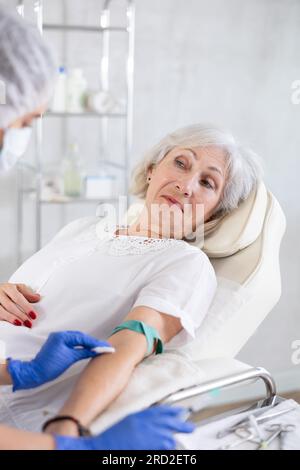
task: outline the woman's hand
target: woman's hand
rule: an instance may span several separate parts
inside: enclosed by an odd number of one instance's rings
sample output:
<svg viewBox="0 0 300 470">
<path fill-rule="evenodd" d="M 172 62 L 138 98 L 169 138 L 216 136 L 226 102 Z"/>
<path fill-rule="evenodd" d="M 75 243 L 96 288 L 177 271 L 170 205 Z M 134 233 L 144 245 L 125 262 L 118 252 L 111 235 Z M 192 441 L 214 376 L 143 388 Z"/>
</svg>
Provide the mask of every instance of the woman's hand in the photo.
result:
<svg viewBox="0 0 300 470">
<path fill-rule="evenodd" d="M 73 364 L 83 359 L 92 358 L 100 354 L 93 349 L 101 347 L 108 350 L 103 352 L 114 352 L 114 348 L 108 343 L 97 339 L 78 331 L 65 331 L 50 334 L 47 340 L 35 358 L 31 361 L 25 362 L 17 360 L 9 359 L 7 369 L 12 379 L 13 391 L 34 388 L 44 384 L 55 379 L 68 369 Z"/>
<path fill-rule="evenodd" d="M 30 288 L 23 284 L 2 283 L 0 286 L 0 320 L 9 322 L 17 326 L 25 326 L 31 329 L 33 320 L 37 319 L 37 314 L 33 309 L 31 304 L 40 301 L 40 295 L 33 292 Z"/>
<path fill-rule="evenodd" d="M 97 436 L 76 438 L 58 435 L 54 434 L 56 450 L 172 450 L 176 449 L 176 442 L 174 438 L 174 433 L 190 433 L 194 431 L 196 427 L 192 422 L 186 422 L 181 415 L 186 412 L 186 409 L 178 407 L 162 406 L 155 406 L 137 413 L 130 414 L 121 421 Z"/>
</svg>

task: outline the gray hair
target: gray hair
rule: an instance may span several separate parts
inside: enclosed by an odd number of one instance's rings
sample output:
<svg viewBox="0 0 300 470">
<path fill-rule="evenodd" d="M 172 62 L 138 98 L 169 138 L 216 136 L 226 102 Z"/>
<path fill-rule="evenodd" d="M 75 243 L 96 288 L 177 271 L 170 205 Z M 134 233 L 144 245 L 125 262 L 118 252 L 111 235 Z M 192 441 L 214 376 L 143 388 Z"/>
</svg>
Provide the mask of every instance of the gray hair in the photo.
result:
<svg viewBox="0 0 300 470">
<path fill-rule="evenodd" d="M 138 163 L 133 171 L 130 189 L 131 194 L 135 195 L 145 200 L 148 186 L 147 177 L 148 170 L 158 164 L 168 152 L 178 146 L 196 147 L 217 146 L 224 149 L 227 160 L 227 175 L 221 199 L 213 214 L 213 218 L 224 215 L 237 207 L 241 201 L 245 200 L 263 176 L 263 167 L 261 159 L 253 151 L 238 144 L 234 138 L 228 131 L 209 124 L 194 124 L 176 130 L 164 137 L 145 154 L 141 162 Z"/>
</svg>

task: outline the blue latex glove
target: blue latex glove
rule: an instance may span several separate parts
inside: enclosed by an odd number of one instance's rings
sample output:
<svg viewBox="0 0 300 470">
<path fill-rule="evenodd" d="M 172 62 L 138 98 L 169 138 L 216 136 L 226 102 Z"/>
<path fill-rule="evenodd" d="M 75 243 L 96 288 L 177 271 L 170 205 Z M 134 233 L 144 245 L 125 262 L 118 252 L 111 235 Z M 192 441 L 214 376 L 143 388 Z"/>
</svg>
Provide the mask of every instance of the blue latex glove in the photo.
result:
<svg viewBox="0 0 300 470">
<path fill-rule="evenodd" d="M 134 414 L 129 415 L 119 422 L 98 436 L 77 438 L 57 435 L 54 435 L 57 450 L 172 450 L 176 448 L 176 443 L 172 433 L 189 433 L 194 431 L 195 427 L 193 423 L 183 421 L 180 415 L 186 412 L 185 408 L 172 407 L 166 406 L 155 406 Z"/>
<path fill-rule="evenodd" d="M 13 387 L 13 391 L 34 388 L 55 379 L 59 376 L 75 363 L 83 359 L 92 358 L 100 354 L 90 349 L 102 346 L 109 347 L 113 347 L 108 343 L 97 339 L 78 331 L 65 331 L 50 334 L 47 340 L 39 352 L 33 360 L 26 362 L 9 358 L 7 368 L 12 379 Z"/>
</svg>

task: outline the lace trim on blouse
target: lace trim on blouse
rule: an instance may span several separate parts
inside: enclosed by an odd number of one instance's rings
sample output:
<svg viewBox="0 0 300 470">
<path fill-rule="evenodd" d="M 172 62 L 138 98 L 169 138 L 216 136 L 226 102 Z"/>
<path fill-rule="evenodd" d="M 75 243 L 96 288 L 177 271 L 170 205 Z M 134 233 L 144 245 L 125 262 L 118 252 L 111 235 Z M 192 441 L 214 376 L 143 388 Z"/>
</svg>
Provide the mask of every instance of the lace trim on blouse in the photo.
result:
<svg viewBox="0 0 300 470">
<path fill-rule="evenodd" d="M 48 266 L 37 282 L 35 288 L 38 293 L 42 290 L 58 268 L 78 260 L 83 257 L 89 256 L 98 251 L 103 251 L 109 254 L 118 256 L 122 255 L 141 254 L 153 251 L 164 250 L 171 246 L 179 243 L 183 244 L 187 243 L 182 240 L 163 238 L 162 239 L 139 236 L 116 235 L 115 232 L 119 229 L 124 229 L 130 227 L 127 225 L 121 225 L 109 226 L 101 221 L 92 225 L 87 228 L 83 229 L 81 233 L 74 237 L 74 240 L 82 244 L 75 253 L 67 255 L 64 251 Z M 86 245 L 81 242 L 92 242 Z"/>
<path fill-rule="evenodd" d="M 79 241 L 90 241 L 94 240 L 97 241 L 97 249 L 104 245 L 107 246 L 107 253 L 115 255 L 141 254 L 153 251 L 164 250 L 176 244 L 184 244 L 184 241 L 170 238 L 154 238 L 141 236 L 127 235 L 116 235 L 115 231 L 129 228 L 129 225 L 120 225 L 116 224 L 110 225 L 101 221 L 95 224 L 94 224 L 77 237 L 75 238 Z"/>
</svg>

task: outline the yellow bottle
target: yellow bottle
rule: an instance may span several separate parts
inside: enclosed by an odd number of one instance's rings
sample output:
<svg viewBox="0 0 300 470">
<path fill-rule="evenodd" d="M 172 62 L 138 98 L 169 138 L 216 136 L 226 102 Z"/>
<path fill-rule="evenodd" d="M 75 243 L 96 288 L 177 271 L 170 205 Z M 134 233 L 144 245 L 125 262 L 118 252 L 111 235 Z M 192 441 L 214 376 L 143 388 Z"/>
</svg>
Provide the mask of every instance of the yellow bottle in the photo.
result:
<svg viewBox="0 0 300 470">
<path fill-rule="evenodd" d="M 64 195 L 71 197 L 81 197 L 83 190 L 83 181 L 82 164 L 79 153 L 79 148 L 77 143 L 70 144 L 68 155 L 64 163 Z"/>
</svg>

